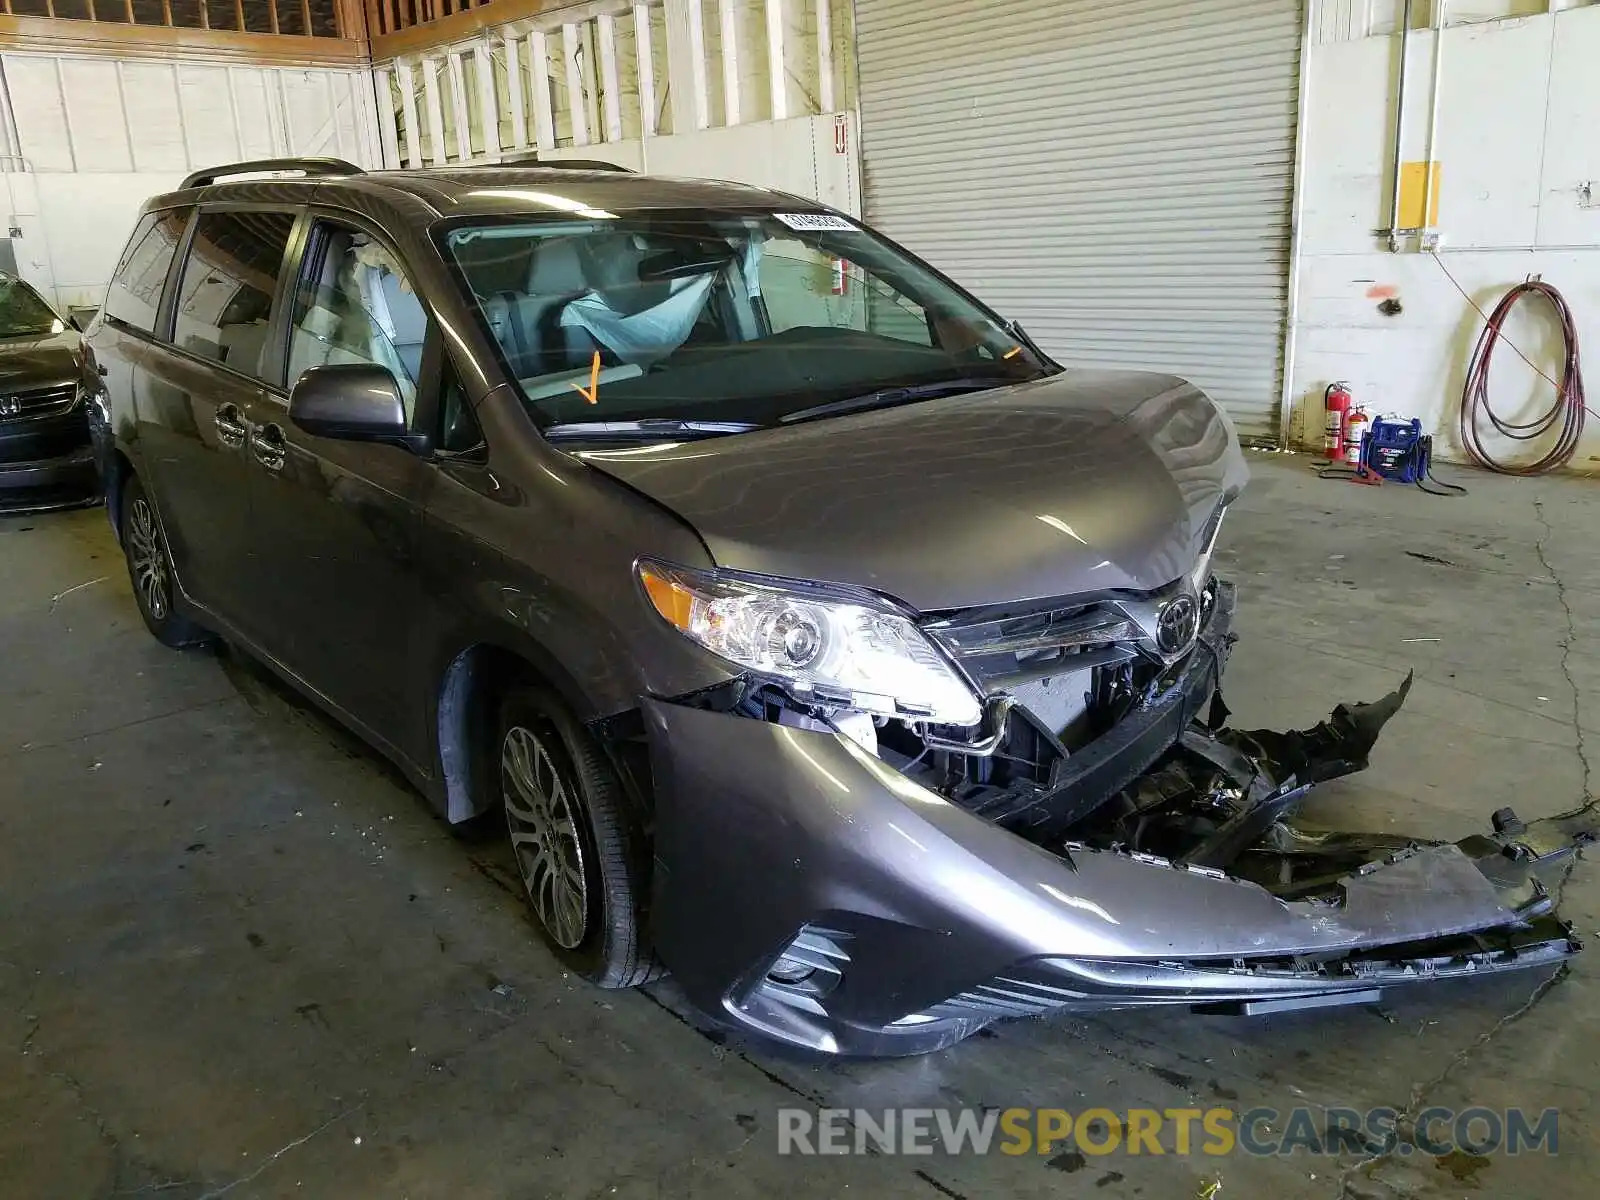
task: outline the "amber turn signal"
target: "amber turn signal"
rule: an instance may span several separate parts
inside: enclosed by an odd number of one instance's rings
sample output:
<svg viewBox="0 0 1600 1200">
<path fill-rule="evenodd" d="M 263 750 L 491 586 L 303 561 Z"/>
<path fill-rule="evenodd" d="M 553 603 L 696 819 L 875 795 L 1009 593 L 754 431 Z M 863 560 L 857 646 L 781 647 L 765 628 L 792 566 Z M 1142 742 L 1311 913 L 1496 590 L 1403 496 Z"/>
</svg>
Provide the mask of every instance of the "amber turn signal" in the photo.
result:
<svg viewBox="0 0 1600 1200">
<path fill-rule="evenodd" d="M 647 565 L 641 563 L 638 569 L 639 577 L 651 602 L 661 616 L 681 631 L 689 630 L 695 594 L 680 584 L 658 573 Z"/>
</svg>

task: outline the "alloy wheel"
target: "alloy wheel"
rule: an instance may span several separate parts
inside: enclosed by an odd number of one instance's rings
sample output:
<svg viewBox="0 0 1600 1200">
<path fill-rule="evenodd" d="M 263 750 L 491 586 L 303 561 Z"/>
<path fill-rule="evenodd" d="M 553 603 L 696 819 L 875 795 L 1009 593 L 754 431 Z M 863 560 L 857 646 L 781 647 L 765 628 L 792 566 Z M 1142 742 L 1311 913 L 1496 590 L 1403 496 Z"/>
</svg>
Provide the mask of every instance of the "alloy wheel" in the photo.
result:
<svg viewBox="0 0 1600 1200">
<path fill-rule="evenodd" d="M 152 508 L 145 497 L 139 496 L 132 501 L 129 512 L 129 555 L 134 582 L 147 613 L 156 622 L 164 620 L 169 610 L 169 580 L 166 555 L 159 528 Z"/>
<path fill-rule="evenodd" d="M 583 846 L 575 820 L 573 795 L 540 737 L 522 725 L 507 729 L 502 745 L 501 766 L 503 799 L 512 845 L 532 906 L 549 935 L 564 949 L 573 950 L 582 942 L 589 922 Z"/>
</svg>

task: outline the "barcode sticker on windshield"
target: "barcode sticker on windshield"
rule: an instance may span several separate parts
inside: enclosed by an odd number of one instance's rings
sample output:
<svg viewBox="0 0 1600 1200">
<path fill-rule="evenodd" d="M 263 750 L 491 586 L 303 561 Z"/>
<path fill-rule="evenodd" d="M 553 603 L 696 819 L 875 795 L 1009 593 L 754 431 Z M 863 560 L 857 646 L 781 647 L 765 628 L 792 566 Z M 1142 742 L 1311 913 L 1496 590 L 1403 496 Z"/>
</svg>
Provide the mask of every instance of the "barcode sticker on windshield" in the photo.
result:
<svg viewBox="0 0 1600 1200">
<path fill-rule="evenodd" d="M 857 226 L 845 218 L 827 213 L 794 213 L 774 212 L 773 216 L 792 229 L 803 231 L 819 231 L 824 230 L 857 231 Z"/>
</svg>

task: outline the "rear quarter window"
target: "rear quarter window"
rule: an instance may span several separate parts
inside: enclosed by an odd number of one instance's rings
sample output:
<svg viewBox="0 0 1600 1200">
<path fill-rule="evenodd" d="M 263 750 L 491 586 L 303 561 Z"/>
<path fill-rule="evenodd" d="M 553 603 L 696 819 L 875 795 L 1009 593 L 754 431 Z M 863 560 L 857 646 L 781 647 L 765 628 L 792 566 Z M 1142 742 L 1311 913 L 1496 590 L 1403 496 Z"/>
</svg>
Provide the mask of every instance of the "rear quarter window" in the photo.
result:
<svg viewBox="0 0 1600 1200">
<path fill-rule="evenodd" d="M 147 213 L 137 225 L 109 284 L 103 307 L 104 315 L 119 325 L 145 333 L 154 332 L 166 281 L 191 210 L 186 208 Z"/>
</svg>

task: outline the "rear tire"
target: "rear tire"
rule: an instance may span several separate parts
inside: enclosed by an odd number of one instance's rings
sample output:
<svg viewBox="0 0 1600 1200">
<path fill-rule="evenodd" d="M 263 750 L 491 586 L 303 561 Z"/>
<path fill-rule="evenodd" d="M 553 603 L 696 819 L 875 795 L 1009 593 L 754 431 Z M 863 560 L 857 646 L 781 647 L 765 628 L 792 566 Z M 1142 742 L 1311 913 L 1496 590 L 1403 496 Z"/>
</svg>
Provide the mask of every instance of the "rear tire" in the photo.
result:
<svg viewBox="0 0 1600 1200">
<path fill-rule="evenodd" d="M 648 946 L 641 913 L 647 883 L 648 841 L 616 773 L 590 735 L 553 696 L 538 687 L 518 686 L 511 689 L 501 704 L 495 762 L 508 833 L 536 926 L 554 954 L 571 970 L 602 988 L 627 988 L 647 982 L 663 974 Z"/>
<path fill-rule="evenodd" d="M 179 612 L 175 575 L 164 532 L 153 502 L 136 476 L 130 476 L 124 486 L 121 503 L 121 541 L 137 606 L 148 629 L 162 644 L 174 649 L 210 641 L 211 635 Z"/>
</svg>

